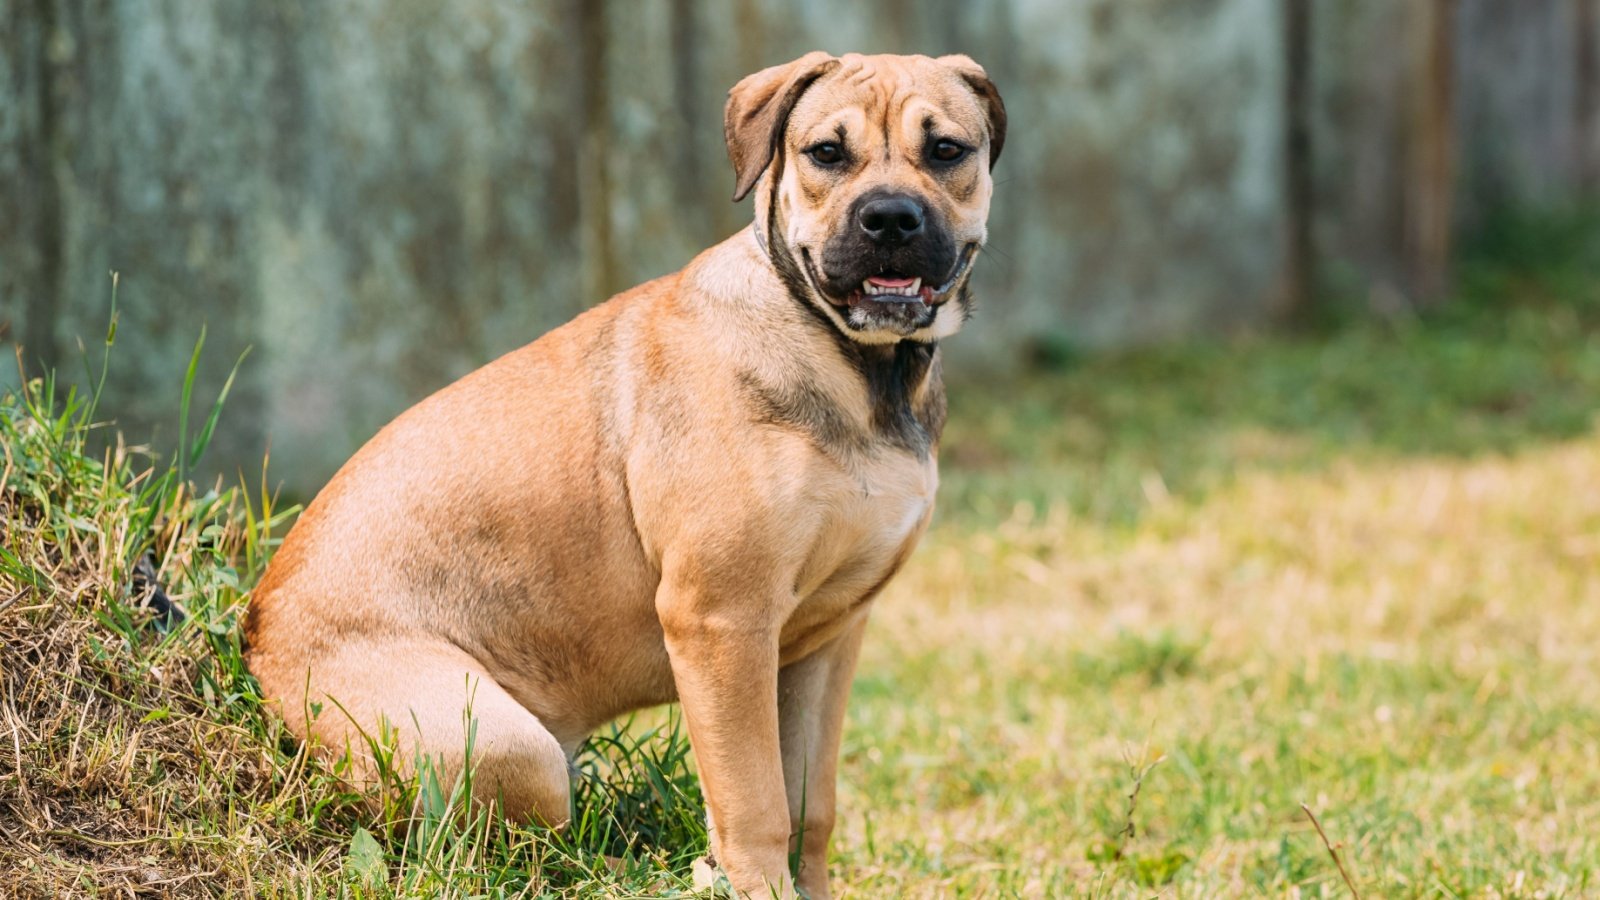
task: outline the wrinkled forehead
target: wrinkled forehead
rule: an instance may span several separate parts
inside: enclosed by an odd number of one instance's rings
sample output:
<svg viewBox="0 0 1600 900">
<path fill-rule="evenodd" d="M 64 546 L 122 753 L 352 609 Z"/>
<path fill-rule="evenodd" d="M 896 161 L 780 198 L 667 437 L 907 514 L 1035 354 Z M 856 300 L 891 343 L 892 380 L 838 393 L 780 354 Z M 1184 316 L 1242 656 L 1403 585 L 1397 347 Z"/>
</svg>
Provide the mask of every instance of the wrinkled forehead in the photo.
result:
<svg viewBox="0 0 1600 900">
<path fill-rule="evenodd" d="M 802 145 L 824 139 L 879 134 L 920 142 L 925 133 L 965 140 L 975 146 L 982 142 L 986 125 L 985 113 L 976 95 L 956 70 L 923 56 L 866 56 L 851 54 L 842 57 L 840 66 L 813 84 L 802 96 L 790 116 L 787 132 L 789 142 Z"/>
</svg>

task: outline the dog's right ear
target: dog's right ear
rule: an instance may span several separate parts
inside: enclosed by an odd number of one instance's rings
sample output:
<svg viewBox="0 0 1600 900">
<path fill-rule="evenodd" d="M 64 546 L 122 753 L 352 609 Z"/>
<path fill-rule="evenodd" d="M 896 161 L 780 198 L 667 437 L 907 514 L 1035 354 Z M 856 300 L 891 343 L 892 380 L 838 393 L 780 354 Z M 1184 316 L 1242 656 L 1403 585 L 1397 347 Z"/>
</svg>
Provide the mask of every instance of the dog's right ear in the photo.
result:
<svg viewBox="0 0 1600 900">
<path fill-rule="evenodd" d="M 746 77 L 731 89 L 725 111 L 725 135 L 728 151 L 736 176 L 735 202 L 743 199 L 753 187 L 774 157 L 789 114 L 807 86 L 839 65 L 839 60 L 826 52 L 814 51 L 789 63 L 768 68 Z"/>
</svg>

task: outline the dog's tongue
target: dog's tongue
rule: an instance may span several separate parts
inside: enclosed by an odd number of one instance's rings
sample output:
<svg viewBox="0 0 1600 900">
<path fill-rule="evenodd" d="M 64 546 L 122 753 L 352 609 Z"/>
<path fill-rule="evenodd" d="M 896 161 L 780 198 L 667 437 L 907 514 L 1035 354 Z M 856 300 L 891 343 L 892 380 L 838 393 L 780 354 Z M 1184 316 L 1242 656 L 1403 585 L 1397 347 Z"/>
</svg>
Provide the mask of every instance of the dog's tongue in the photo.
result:
<svg viewBox="0 0 1600 900">
<path fill-rule="evenodd" d="M 869 283 L 875 286 L 887 288 L 902 288 L 910 286 L 916 279 L 912 278 L 892 278 L 880 276 L 876 276 L 866 279 Z"/>
</svg>

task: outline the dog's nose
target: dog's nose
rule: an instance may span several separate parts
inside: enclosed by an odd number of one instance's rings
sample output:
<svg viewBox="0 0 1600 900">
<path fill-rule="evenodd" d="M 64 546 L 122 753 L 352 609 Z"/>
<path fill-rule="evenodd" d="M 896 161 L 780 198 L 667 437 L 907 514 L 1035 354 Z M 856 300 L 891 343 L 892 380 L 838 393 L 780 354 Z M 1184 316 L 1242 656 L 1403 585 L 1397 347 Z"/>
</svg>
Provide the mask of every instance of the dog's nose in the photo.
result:
<svg viewBox="0 0 1600 900">
<path fill-rule="evenodd" d="M 922 232 L 924 221 L 924 210 L 920 203 L 909 197 L 897 196 L 875 199 L 863 205 L 858 212 L 859 225 L 871 241 L 881 245 L 892 245 L 904 243 Z"/>
</svg>

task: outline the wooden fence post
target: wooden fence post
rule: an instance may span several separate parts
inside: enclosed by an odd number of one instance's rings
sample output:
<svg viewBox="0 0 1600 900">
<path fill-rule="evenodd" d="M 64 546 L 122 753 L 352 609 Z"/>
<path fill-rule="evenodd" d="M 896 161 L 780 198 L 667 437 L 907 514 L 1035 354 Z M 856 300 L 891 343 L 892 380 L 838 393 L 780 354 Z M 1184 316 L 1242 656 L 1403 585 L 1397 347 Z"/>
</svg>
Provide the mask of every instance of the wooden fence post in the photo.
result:
<svg viewBox="0 0 1600 900">
<path fill-rule="evenodd" d="M 1574 167 L 1580 189 L 1588 196 L 1600 191 L 1600 132 L 1596 129 L 1600 119 L 1600 48 L 1596 48 L 1600 40 L 1600 0 L 1573 0 L 1575 79 L 1573 119 Z"/>
<path fill-rule="evenodd" d="M 1316 256 L 1313 231 L 1315 219 L 1314 150 L 1312 135 L 1312 0 L 1283 0 L 1285 81 L 1284 86 L 1284 194 L 1285 234 L 1283 290 L 1279 314 L 1284 321 L 1304 324 L 1314 313 L 1316 282 Z"/>
<path fill-rule="evenodd" d="M 1444 300 L 1449 290 L 1457 158 L 1455 94 L 1455 33 L 1457 0 L 1420 0 L 1412 5 L 1413 53 L 1409 116 L 1407 126 L 1404 195 L 1404 257 L 1411 300 L 1419 307 L 1435 306 Z"/>
</svg>

